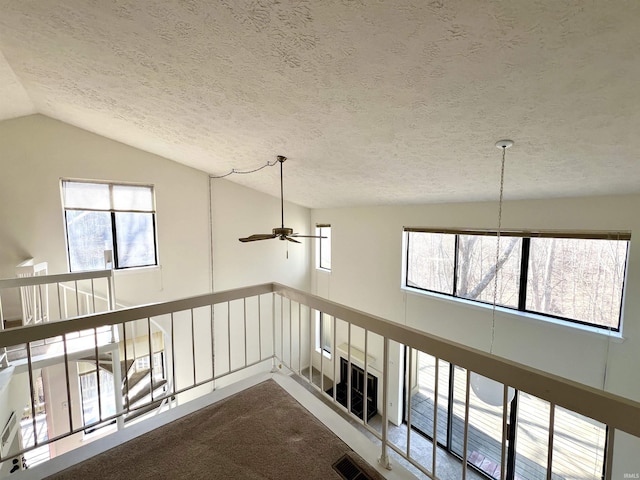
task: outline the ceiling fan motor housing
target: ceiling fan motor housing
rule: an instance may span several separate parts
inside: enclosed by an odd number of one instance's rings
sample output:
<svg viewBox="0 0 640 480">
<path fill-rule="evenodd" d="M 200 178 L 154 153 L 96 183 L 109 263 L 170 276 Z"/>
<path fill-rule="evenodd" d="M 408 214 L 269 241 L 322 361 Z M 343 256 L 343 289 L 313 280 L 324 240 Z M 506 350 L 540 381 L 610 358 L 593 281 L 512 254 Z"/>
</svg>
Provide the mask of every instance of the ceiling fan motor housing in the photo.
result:
<svg viewBox="0 0 640 480">
<path fill-rule="evenodd" d="M 278 236 L 281 240 L 285 240 L 285 237 L 293 234 L 293 229 L 289 228 L 273 228 L 272 231 L 273 235 L 274 235 Z"/>
</svg>

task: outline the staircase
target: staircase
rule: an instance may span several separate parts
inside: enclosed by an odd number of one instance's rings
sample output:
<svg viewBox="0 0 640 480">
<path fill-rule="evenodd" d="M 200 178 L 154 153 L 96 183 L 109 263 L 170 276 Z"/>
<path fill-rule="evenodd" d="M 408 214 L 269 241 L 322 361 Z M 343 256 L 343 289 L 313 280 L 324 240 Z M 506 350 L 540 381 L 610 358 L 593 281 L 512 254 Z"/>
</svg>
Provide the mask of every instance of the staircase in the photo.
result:
<svg viewBox="0 0 640 480">
<path fill-rule="evenodd" d="M 120 391 L 122 398 L 122 406 L 128 413 L 124 417 L 124 423 L 129 422 L 158 408 L 163 400 L 153 401 L 153 399 L 164 396 L 169 387 L 166 375 L 166 369 L 164 365 L 164 349 L 153 353 L 154 363 L 152 370 L 149 358 L 149 354 L 145 353 L 135 358 L 129 358 L 120 362 L 120 376 L 121 380 Z M 113 363 L 111 354 L 105 354 L 98 357 L 97 363 L 99 368 L 113 375 Z M 81 358 L 80 361 L 96 364 L 95 355 Z M 101 425 L 87 428 L 88 433 Z M 85 419 L 85 423 L 92 421 Z"/>
</svg>

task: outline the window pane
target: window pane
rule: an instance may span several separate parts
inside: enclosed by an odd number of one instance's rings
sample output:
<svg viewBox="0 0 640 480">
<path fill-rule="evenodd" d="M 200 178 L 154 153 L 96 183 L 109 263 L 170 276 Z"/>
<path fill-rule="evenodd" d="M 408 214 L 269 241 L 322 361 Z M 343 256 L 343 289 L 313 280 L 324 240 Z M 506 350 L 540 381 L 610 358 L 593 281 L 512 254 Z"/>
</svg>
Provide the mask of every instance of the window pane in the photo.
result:
<svg viewBox="0 0 640 480">
<path fill-rule="evenodd" d="M 118 261 L 118 267 L 121 268 L 154 265 L 156 264 L 155 243 L 154 233 L 153 214 L 149 213 L 133 213 L 115 212 Z"/>
<path fill-rule="evenodd" d="M 316 311 L 316 350 L 320 350 L 321 348 L 330 355 L 332 351 L 332 328 L 333 322 L 332 317 L 326 314 Z"/>
<path fill-rule="evenodd" d="M 76 208 L 89 209 L 110 210 L 110 196 L 108 184 L 95 183 L 73 182 L 63 181 L 63 188 L 64 204 L 65 208 Z"/>
<path fill-rule="evenodd" d="M 527 309 L 534 311 L 576 320 L 596 325 L 618 329 L 628 241 L 549 238 L 531 238 L 531 244 L 527 292 Z"/>
<path fill-rule="evenodd" d="M 70 270 L 73 272 L 78 271 L 104 269 L 104 250 L 112 250 L 113 246 L 111 222 L 111 216 L 109 212 L 70 210 L 66 212 L 67 236 L 69 251 Z"/>
<path fill-rule="evenodd" d="M 603 471 L 606 433 L 606 425 L 566 409 L 556 406 L 555 415 L 553 462 L 552 469 L 554 478 L 573 478 L 601 480 Z"/>
<path fill-rule="evenodd" d="M 543 480 L 547 478 L 547 466 L 549 427 L 550 403 L 524 392 L 518 392 L 518 404 L 516 432 L 515 478 L 526 480 Z M 572 475 L 568 478 L 584 478 Z M 555 479 L 564 478 L 552 476 Z"/>
<path fill-rule="evenodd" d="M 493 303 L 496 271 L 496 248 L 497 236 L 459 235 L 458 262 L 457 296 L 489 303 Z M 522 239 L 514 237 L 500 237 L 500 253 L 497 270 L 498 289 L 497 304 L 514 308 L 518 307 L 518 299 L 520 272 L 520 263 L 522 244 Z"/>
<path fill-rule="evenodd" d="M 454 261 L 455 247 L 455 235 L 419 232 L 408 232 L 407 285 L 413 287 L 449 294 L 453 294 Z"/>
<path fill-rule="evenodd" d="M 320 268 L 331 270 L 331 227 L 322 227 L 318 229 L 318 235 L 325 237 L 327 237 L 319 239 L 320 256 L 319 265 Z"/>
<path fill-rule="evenodd" d="M 80 375 L 80 382 L 82 405 L 83 422 L 85 426 L 94 424 L 99 422 L 101 418 L 100 413 L 103 418 L 116 414 L 113 376 L 110 372 L 100 369 L 100 397 L 98 397 L 98 391 L 96 373 L 95 371 Z"/>
<path fill-rule="evenodd" d="M 121 185 L 113 185 L 113 208 L 116 210 L 133 210 L 150 212 L 154 211 L 153 204 L 153 191 L 151 187 L 143 186 Z"/>
<path fill-rule="evenodd" d="M 473 372 L 469 395 L 469 410 L 467 440 L 467 462 L 476 467 L 490 478 L 499 479 L 502 441 L 502 429 L 503 407 L 502 403 L 503 385 L 497 382 L 488 386 L 489 390 L 496 388 L 497 392 L 489 393 L 489 397 L 494 395 L 499 398 L 498 402 L 487 403 L 477 395 L 473 387 Z M 451 436 L 451 449 L 462 457 L 464 450 L 464 437 L 466 386 L 466 377 L 467 371 L 461 367 L 455 366 L 454 372 L 453 393 L 454 397 Z M 509 416 L 511 405 L 507 404 L 507 414 Z M 483 391 L 487 384 L 483 384 Z"/>
<path fill-rule="evenodd" d="M 414 351 L 416 356 L 413 366 L 415 374 L 412 379 L 416 384 L 412 386 L 411 415 L 412 428 L 417 429 L 432 440 L 433 433 L 434 409 L 435 401 L 435 382 L 436 358 L 421 351 Z M 449 363 L 441 359 L 438 363 L 438 385 L 437 442 L 446 446 L 448 442 L 448 420 L 449 376 Z"/>
</svg>

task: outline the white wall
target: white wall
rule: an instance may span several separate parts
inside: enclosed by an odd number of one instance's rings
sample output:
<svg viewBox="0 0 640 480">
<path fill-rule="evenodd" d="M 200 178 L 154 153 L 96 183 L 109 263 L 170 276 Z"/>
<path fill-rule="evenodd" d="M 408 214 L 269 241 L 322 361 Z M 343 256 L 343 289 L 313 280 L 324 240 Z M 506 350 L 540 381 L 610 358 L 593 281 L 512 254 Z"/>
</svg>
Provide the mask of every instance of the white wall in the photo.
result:
<svg viewBox="0 0 640 480">
<path fill-rule="evenodd" d="M 489 350 L 491 339 L 491 309 L 405 292 L 401 287 L 403 226 L 496 229 L 498 206 L 494 203 L 436 205 L 360 208 L 324 209 L 312 211 L 312 224 L 326 223 L 332 226 L 332 270 L 329 274 L 317 271 L 312 275 L 312 291 L 334 301 L 480 349 Z M 640 401 L 640 383 L 636 372 L 640 361 L 640 297 L 635 294 L 640 287 L 640 250 L 637 246 L 640 229 L 640 195 L 508 202 L 503 208 L 503 227 L 507 229 L 626 230 L 633 232 L 629 257 L 624 312 L 624 342 L 611 341 L 604 335 L 584 332 L 571 327 L 522 318 L 518 315 L 499 313 L 496 318 L 494 353 L 516 361 L 599 388 L 603 387 L 605 367 L 607 371 L 606 390 Z M 625 462 L 636 462 L 635 458 L 616 456 L 616 468 L 624 468 Z"/>
<path fill-rule="evenodd" d="M 41 115 L 33 115 L 0 122 L 0 278 L 15 276 L 15 265 L 27 258 L 49 262 L 49 273 L 68 272 L 64 232 L 64 220 L 60 197 L 60 177 L 154 184 L 156 197 L 159 267 L 116 272 L 116 292 L 119 303 L 135 305 L 192 296 L 208 292 L 214 287 L 217 291 L 276 280 L 307 291 L 310 285 L 309 262 L 310 242 L 290 245 L 287 260 L 285 242 L 274 240 L 242 245 L 237 239 L 258 232 L 270 232 L 280 221 L 279 199 L 236 185 L 226 180 L 210 180 L 208 174 L 88 132 Z M 197 382 L 211 375 L 210 316 L 205 312 L 196 311 L 196 358 L 198 365 Z M 176 314 L 176 328 L 180 330 L 175 346 L 178 357 L 191 359 L 190 317 Z M 236 302 L 232 310 L 233 334 L 232 365 L 235 369 L 244 359 L 244 348 L 235 346 L 244 335 L 242 314 Z M 309 232 L 310 210 L 287 203 L 284 208 L 287 224 L 299 232 Z M 65 383 L 51 382 L 48 401 L 58 410 L 66 398 Z M 193 362 L 179 360 L 176 370 L 180 387 L 192 383 Z M 256 359 L 256 340 L 252 337 L 247 358 L 250 362 Z M 224 335 L 225 316 L 217 315 L 215 328 Z M 271 297 L 263 300 L 262 309 L 271 316 Z M 271 348 L 272 337 L 264 331 L 263 349 Z M 56 432 L 65 430 L 64 417 L 52 427 Z M 79 402 L 77 382 L 73 382 L 73 402 Z M 218 357 L 217 372 L 229 367 L 221 363 L 227 355 Z M 70 439 L 57 447 L 61 451 L 79 439 Z M 227 343 L 219 337 L 218 353 L 223 353 Z M 48 378 L 60 377 L 54 369 L 47 369 Z M 255 330 L 255 318 L 249 318 L 247 328 Z M 195 395 L 186 394 L 180 397 L 183 402 Z M 214 262 L 211 270 L 211 249 L 212 241 Z M 249 312 L 257 308 L 248 300 Z M 210 235 L 210 220 L 213 220 L 213 236 Z"/>
<path fill-rule="evenodd" d="M 312 240 L 303 240 L 298 244 L 275 239 L 246 243 L 242 243 L 237 239 L 257 233 L 270 233 L 274 227 L 280 227 L 280 199 L 258 192 L 223 179 L 211 179 L 212 197 L 212 214 L 214 254 L 214 290 L 219 291 L 255 284 L 274 281 L 296 288 L 308 290 L 310 285 L 309 258 Z M 310 234 L 310 210 L 285 201 L 284 209 L 286 227 L 290 227 L 297 233 Z"/>
<path fill-rule="evenodd" d="M 204 293 L 209 290 L 208 176 L 202 172 L 85 131 L 41 115 L 34 115 L 0 122 L 0 158 L 3 166 L 0 182 L 0 277 L 15 277 L 15 265 L 26 258 L 49 262 L 49 273 L 68 272 L 59 181 L 60 177 L 146 183 L 155 185 L 158 250 L 160 267 L 117 272 L 116 281 L 118 299 L 128 304 L 139 304 L 172 299 Z"/>
<path fill-rule="evenodd" d="M 238 185 L 226 180 L 210 180 L 206 173 L 102 137 L 41 115 L 34 115 L 0 122 L 0 158 L 2 170 L 0 183 L 0 277 L 14 277 L 16 265 L 26 258 L 49 262 L 50 274 L 68 271 L 59 183 L 60 177 L 69 178 L 148 183 L 155 185 L 159 268 L 137 269 L 116 272 L 117 299 L 128 304 L 138 304 L 197 295 L 211 290 L 211 267 L 210 246 L 213 241 L 214 269 L 214 289 L 220 290 L 273 281 L 308 290 L 310 284 L 309 265 L 310 240 L 297 244 L 275 240 L 243 244 L 237 239 L 258 232 L 269 232 L 280 223 L 280 199 Z M 285 202 L 285 223 L 297 232 L 309 232 L 310 210 Z M 213 224 L 213 240 L 209 235 L 210 218 Z M 208 200 L 211 181 L 211 206 Z"/>
<path fill-rule="evenodd" d="M 242 243 L 237 239 L 257 233 L 271 233 L 272 228 L 280 226 L 280 199 L 263 194 L 223 179 L 211 179 L 214 261 L 214 290 L 218 291 L 274 281 L 306 291 L 310 289 L 310 251 L 314 241 L 302 239 L 300 244 L 275 239 L 246 243 Z M 291 355 L 288 332 L 289 326 L 293 327 L 293 340 L 297 340 L 299 327 L 303 339 L 308 338 L 309 315 L 307 310 L 299 312 L 296 305 L 290 308 L 289 303 L 281 304 L 278 298 L 272 308 L 269 295 L 261 297 L 262 320 L 270 318 L 275 311 L 276 342 L 276 354 L 287 364 L 304 369 L 308 366 L 308 350 L 306 344 L 300 353 L 294 346 Z M 236 339 L 238 347 L 231 347 L 231 365 L 236 368 L 243 363 L 245 352 L 242 347 L 244 306 L 238 301 L 231 305 L 232 339 Z M 310 234 L 310 210 L 285 201 L 285 225 L 302 234 Z M 257 326 L 256 317 L 249 312 L 257 312 L 254 298 L 247 301 L 248 320 L 248 358 L 256 355 L 256 342 L 252 340 Z M 216 346 L 216 371 L 225 371 L 228 367 L 228 346 L 224 343 Z M 227 310 L 225 305 L 220 305 L 216 310 L 216 330 L 226 338 Z M 273 338 L 270 332 L 271 326 L 270 322 L 262 327 L 262 351 L 263 357 L 273 350 Z"/>
</svg>

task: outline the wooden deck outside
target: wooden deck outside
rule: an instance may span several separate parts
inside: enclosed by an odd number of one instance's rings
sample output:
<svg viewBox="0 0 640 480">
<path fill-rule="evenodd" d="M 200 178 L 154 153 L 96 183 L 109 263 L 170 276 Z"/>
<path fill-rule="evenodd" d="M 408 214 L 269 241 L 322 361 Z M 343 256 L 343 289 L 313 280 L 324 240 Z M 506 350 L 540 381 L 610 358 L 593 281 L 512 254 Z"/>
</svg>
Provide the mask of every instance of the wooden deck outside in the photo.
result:
<svg viewBox="0 0 640 480">
<path fill-rule="evenodd" d="M 604 425 L 560 408 L 556 408 L 555 419 L 552 477 L 554 480 L 573 479 L 601 479 L 605 436 Z M 516 445 L 515 479 L 520 480 L 531 480 L 546 479 L 546 472 L 548 445 L 549 403 L 520 391 L 518 402 L 518 421 Z M 502 431 L 502 407 L 495 407 L 482 402 L 471 390 L 468 438 L 468 461 L 492 477 L 499 480 Z M 412 397 L 411 424 L 431 437 L 433 430 L 433 412 L 435 362 L 433 357 L 420 353 L 418 357 L 418 391 Z M 453 412 L 450 445 L 455 453 L 462 456 L 463 448 L 466 371 L 459 367 L 454 367 Z M 439 443 L 447 444 L 447 418 L 449 387 L 449 364 L 440 361 L 438 408 L 438 424 L 437 439 Z"/>
</svg>

